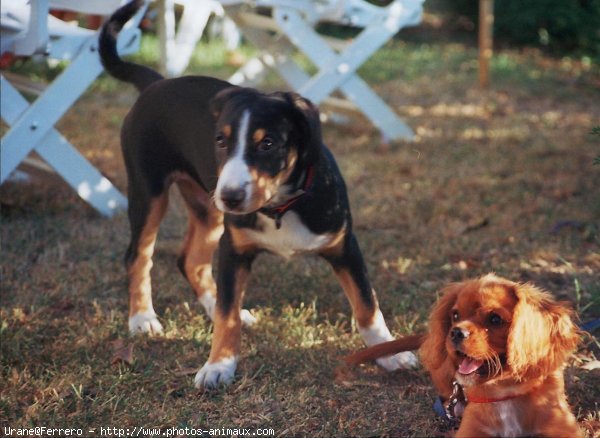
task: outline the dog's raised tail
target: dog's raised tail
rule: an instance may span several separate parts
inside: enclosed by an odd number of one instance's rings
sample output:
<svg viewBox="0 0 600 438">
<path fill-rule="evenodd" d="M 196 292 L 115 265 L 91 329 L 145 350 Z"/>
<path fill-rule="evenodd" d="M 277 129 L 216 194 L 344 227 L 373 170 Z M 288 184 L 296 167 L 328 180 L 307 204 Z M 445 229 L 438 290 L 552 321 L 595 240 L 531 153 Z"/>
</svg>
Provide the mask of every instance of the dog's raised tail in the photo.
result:
<svg viewBox="0 0 600 438">
<path fill-rule="evenodd" d="M 378 344 L 364 349 L 345 357 L 343 359 L 346 364 L 351 365 L 357 365 L 375 360 L 382 357 L 389 356 L 398 353 L 408 351 L 418 350 L 426 338 L 426 334 L 416 334 L 407 336 L 394 340 Z"/>
<path fill-rule="evenodd" d="M 144 5 L 145 0 L 133 0 L 115 11 L 108 21 L 103 25 L 99 39 L 99 51 L 101 62 L 108 73 L 119 80 L 131 83 L 141 92 L 151 84 L 159 80 L 164 79 L 162 75 L 148 67 L 122 60 L 117 51 L 117 41 L 118 35 L 127 21 L 134 16 L 137 11 Z"/>
</svg>

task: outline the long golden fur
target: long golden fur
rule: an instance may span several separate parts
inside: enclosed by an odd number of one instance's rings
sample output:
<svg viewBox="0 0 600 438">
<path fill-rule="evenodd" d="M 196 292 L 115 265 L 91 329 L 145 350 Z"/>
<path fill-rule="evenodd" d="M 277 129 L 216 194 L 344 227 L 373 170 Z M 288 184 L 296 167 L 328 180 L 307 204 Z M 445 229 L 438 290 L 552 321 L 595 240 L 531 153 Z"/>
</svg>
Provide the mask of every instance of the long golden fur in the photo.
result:
<svg viewBox="0 0 600 438">
<path fill-rule="evenodd" d="M 564 388 L 564 368 L 566 361 L 576 348 L 580 338 L 570 310 L 547 293 L 529 284 L 518 284 L 489 273 L 482 278 L 449 285 L 430 313 L 428 334 L 410 336 L 366 349 L 346 358 L 347 363 L 356 364 L 401 351 L 419 349 L 419 355 L 441 397 L 447 401 L 452 392 L 452 383 L 455 379 L 463 388 L 468 401 L 456 437 L 486 436 L 583 436 L 568 405 Z"/>
</svg>

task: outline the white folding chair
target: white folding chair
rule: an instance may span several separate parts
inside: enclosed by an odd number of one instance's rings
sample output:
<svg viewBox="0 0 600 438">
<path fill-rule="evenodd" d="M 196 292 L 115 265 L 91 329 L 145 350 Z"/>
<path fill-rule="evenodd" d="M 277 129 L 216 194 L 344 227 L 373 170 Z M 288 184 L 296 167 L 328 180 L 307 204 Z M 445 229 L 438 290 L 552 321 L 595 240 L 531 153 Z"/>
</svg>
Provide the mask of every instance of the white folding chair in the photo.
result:
<svg viewBox="0 0 600 438">
<path fill-rule="evenodd" d="M 230 79 L 233 83 L 243 85 L 256 83 L 268 67 L 278 72 L 293 89 L 318 104 L 322 102 L 336 90 L 340 90 L 355 109 L 360 110 L 381 132 L 385 141 L 396 139 L 413 139 L 414 133 L 357 74 L 357 69 L 402 28 L 418 24 L 421 20 L 423 0 L 392 0 L 385 8 L 361 0 L 220 0 L 227 14 L 231 17 L 245 37 L 260 50 L 260 54 L 245 65 Z M 361 28 L 360 33 L 351 41 L 341 45 L 339 40 L 324 37 L 315 30 L 316 24 L 328 22 Z M 299 49 L 319 69 L 312 77 L 294 62 L 292 54 Z"/>
<path fill-rule="evenodd" d="M 110 15 L 121 4 L 121 0 L 2 0 L 1 30 L 2 42 L 2 53 L 12 53 L 17 56 L 31 56 L 48 60 L 69 61 L 68 67 L 46 87 L 33 103 L 29 103 L 4 74 L 0 76 L 1 117 L 10 128 L 2 138 L 0 150 L 0 184 L 4 182 L 23 160 L 33 151 L 37 152 L 80 196 L 103 215 L 111 216 L 115 211 L 126 207 L 127 199 L 53 127 L 99 75 L 103 70 L 97 51 L 98 32 L 67 23 L 49 14 L 49 9 L 53 8 L 88 14 Z M 122 54 L 132 53 L 138 49 L 140 36 L 138 25 L 146 8 L 142 8 L 124 29 L 119 38 L 119 49 Z"/>
</svg>

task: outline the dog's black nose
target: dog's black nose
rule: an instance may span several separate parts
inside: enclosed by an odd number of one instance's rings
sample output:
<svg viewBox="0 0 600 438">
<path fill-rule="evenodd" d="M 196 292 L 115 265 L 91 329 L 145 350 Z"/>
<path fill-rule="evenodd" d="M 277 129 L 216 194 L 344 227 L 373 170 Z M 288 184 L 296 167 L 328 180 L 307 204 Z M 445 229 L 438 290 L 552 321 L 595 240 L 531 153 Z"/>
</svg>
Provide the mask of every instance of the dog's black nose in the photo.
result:
<svg viewBox="0 0 600 438">
<path fill-rule="evenodd" d="M 460 328 L 461 327 L 453 327 L 450 333 L 451 340 L 456 344 L 459 344 L 465 339 L 469 336 L 469 334 L 468 330 Z"/>
<path fill-rule="evenodd" d="M 244 188 L 223 188 L 221 192 L 221 199 L 225 206 L 229 209 L 233 209 L 237 207 L 244 201 L 246 194 Z"/>
</svg>

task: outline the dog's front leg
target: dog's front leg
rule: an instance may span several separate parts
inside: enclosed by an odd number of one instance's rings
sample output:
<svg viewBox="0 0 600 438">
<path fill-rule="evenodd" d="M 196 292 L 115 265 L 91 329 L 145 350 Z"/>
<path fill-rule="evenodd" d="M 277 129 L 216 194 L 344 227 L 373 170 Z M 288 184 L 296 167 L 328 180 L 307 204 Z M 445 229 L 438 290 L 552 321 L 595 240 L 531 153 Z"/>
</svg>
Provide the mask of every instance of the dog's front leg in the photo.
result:
<svg viewBox="0 0 600 438">
<path fill-rule="evenodd" d="M 222 385 L 227 385 L 233 381 L 240 350 L 241 327 L 242 323 L 240 312 L 247 279 L 249 275 L 254 254 L 238 254 L 233 247 L 230 233 L 227 229 L 221 238 L 219 246 L 219 260 L 217 280 L 217 300 L 214 315 L 214 326 L 211 350 L 208 360 L 195 376 L 195 386 L 212 388 Z"/>
<path fill-rule="evenodd" d="M 338 279 L 351 305 L 354 317 L 357 322 L 359 331 L 366 345 L 370 346 L 389 341 L 393 339 L 379 308 L 375 292 L 371 287 L 367 274 L 367 270 L 357 240 L 351 231 L 337 248 L 332 248 L 321 254 L 331 264 Z M 415 366 L 417 362 L 416 356 L 411 352 L 404 352 L 392 356 L 376 359 L 377 363 L 388 371 Z"/>
</svg>

